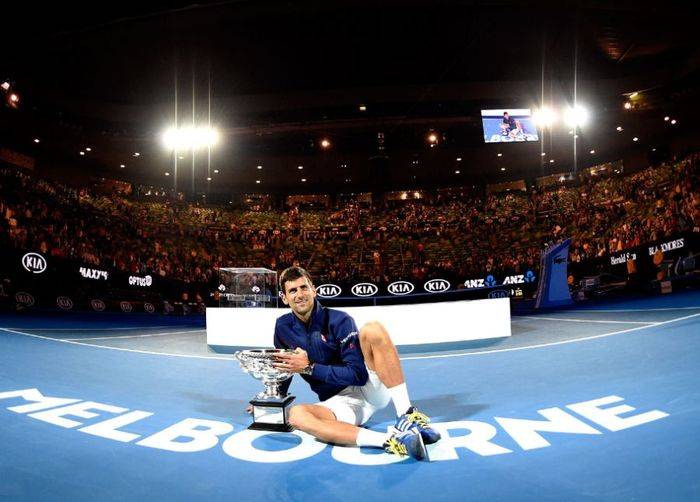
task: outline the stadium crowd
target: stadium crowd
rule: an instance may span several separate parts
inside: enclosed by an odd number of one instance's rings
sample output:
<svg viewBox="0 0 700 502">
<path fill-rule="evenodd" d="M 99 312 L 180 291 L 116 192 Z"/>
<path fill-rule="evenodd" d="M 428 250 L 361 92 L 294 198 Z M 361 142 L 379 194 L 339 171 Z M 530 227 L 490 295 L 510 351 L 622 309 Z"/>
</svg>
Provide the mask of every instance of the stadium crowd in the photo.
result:
<svg viewBox="0 0 700 502">
<path fill-rule="evenodd" d="M 244 210 L 164 199 L 155 200 L 116 193 L 106 195 L 87 187 L 77 188 L 36 178 L 27 172 L 7 167 L 0 169 L 0 244 L 134 273 L 151 274 L 200 284 L 215 281 L 219 266 L 264 266 L 278 271 L 294 263 L 308 268 L 323 282 L 348 282 L 364 280 L 383 284 L 397 279 L 458 278 L 480 277 L 484 272 L 520 273 L 535 266 L 543 247 L 562 238 L 571 237 L 570 259 L 577 262 L 652 241 L 680 231 L 700 231 L 700 196 L 698 179 L 700 155 L 695 154 L 683 159 L 624 175 L 609 171 L 579 176 L 571 183 L 524 191 L 486 194 L 472 191 L 463 196 L 438 196 L 430 200 L 393 202 L 384 208 L 353 201 L 334 208 L 309 210 L 295 206 L 285 210 Z"/>
</svg>

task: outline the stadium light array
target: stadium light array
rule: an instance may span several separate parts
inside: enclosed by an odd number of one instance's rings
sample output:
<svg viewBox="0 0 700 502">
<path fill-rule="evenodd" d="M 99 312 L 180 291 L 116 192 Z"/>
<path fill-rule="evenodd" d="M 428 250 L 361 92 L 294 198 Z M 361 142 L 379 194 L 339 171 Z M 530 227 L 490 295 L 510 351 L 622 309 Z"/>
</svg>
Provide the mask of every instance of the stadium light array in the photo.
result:
<svg viewBox="0 0 700 502">
<path fill-rule="evenodd" d="M 208 127 L 187 127 L 179 129 L 173 128 L 166 130 L 162 137 L 165 147 L 172 151 L 193 150 L 214 146 L 218 142 L 219 136 L 215 128 Z"/>
<path fill-rule="evenodd" d="M 535 111 L 532 116 L 536 126 L 548 128 L 555 124 L 558 118 L 557 114 L 554 110 L 544 107 L 540 109 Z"/>
<path fill-rule="evenodd" d="M 632 108 L 632 106 L 631 102 L 628 101 L 624 103 L 624 108 L 628 110 Z"/>
<path fill-rule="evenodd" d="M 331 146 L 331 142 L 327 139 L 326 138 L 322 139 L 320 144 L 323 149 L 327 149 Z"/>
<path fill-rule="evenodd" d="M 583 126 L 587 124 L 589 119 L 589 112 L 585 107 L 578 105 L 566 109 L 564 113 L 564 119 L 567 124 L 568 125 L 573 128 Z"/>
<path fill-rule="evenodd" d="M 0 88 L 1 88 L 6 91 L 8 91 L 10 87 L 10 82 L 8 81 L 4 81 L 1 85 L 0 83 Z"/>
</svg>

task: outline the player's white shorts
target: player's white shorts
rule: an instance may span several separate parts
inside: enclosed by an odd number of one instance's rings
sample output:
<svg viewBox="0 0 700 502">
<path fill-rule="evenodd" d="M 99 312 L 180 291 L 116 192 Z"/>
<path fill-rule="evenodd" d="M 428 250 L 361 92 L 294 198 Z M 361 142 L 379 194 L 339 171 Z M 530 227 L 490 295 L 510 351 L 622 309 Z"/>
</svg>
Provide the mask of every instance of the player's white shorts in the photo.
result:
<svg viewBox="0 0 700 502">
<path fill-rule="evenodd" d="M 368 369 L 369 377 L 367 383 L 363 386 L 348 386 L 339 393 L 324 401 L 316 404 L 326 407 L 331 410 L 335 415 L 337 420 L 355 425 L 362 425 L 368 421 L 374 413 L 382 409 L 388 405 L 391 399 L 388 390 L 380 380 L 376 372 Z"/>
</svg>

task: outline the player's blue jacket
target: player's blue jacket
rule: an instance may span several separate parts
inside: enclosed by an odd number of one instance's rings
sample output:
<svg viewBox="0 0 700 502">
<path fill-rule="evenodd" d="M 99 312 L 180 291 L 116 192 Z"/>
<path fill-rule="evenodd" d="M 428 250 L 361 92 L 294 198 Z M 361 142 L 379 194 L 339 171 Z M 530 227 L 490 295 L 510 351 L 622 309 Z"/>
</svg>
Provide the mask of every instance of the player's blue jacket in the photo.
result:
<svg viewBox="0 0 700 502">
<path fill-rule="evenodd" d="M 295 349 L 298 347 L 306 351 L 310 362 L 315 364 L 312 375 L 301 375 L 310 385 L 321 401 L 325 400 L 335 395 L 348 386 L 362 386 L 368 381 L 368 375 L 359 341 L 358 330 L 352 317 L 344 312 L 323 307 L 316 299 L 308 328 L 293 312 L 284 315 L 277 319 L 274 336 L 274 347 L 279 348 Z M 291 382 L 291 378 L 282 385 L 282 390 L 286 392 Z"/>
</svg>

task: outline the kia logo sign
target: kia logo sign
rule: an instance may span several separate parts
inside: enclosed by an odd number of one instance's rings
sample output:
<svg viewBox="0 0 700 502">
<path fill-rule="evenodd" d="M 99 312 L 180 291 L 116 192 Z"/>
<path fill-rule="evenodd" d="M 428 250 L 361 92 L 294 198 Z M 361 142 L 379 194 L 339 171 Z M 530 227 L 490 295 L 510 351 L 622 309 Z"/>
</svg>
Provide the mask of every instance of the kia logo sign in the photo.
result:
<svg viewBox="0 0 700 502">
<path fill-rule="evenodd" d="M 72 300 L 68 297 L 64 296 L 59 296 L 56 300 L 57 306 L 64 310 L 70 310 L 72 309 L 74 305 Z"/>
<path fill-rule="evenodd" d="M 343 289 L 339 286 L 334 284 L 322 284 L 316 288 L 317 295 L 326 298 L 331 298 L 339 296 Z"/>
<path fill-rule="evenodd" d="M 127 313 L 132 311 L 132 306 L 130 302 L 126 301 L 122 301 L 121 303 L 120 301 L 120 307 L 123 312 Z"/>
<path fill-rule="evenodd" d="M 374 295 L 378 292 L 378 287 L 371 283 L 360 283 L 353 286 L 351 290 L 352 294 L 356 296 L 364 297 L 368 297 Z"/>
<path fill-rule="evenodd" d="M 503 290 L 493 290 L 495 291 L 491 291 L 488 295 L 488 298 L 492 299 L 499 298 L 505 298 L 509 296 L 507 291 Z"/>
<path fill-rule="evenodd" d="M 100 299 L 95 299 L 91 300 L 91 305 L 93 309 L 94 310 L 100 312 L 105 310 L 106 306 L 106 304 Z"/>
<path fill-rule="evenodd" d="M 34 297 L 30 293 L 24 292 L 17 292 L 15 295 L 15 299 L 17 303 L 27 307 L 34 305 L 35 301 Z"/>
<path fill-rule="evenodd" d="M 450 284 L 447 280 L 441 279 L 434 279 L 425 283 L 424 286 L 425 291 L 432 293 L 444 292 L 450 289 Z"/>
<path fill-rule="evenodd" d="M 22 258 L 22 264 L 25 269 L 29 272 L 38 274 L 44 272 L 47 267 L 47 263 L 45 258 L 40 254 L 31 252 L 26 254 Z"/>
<path fill-rule="evenodd" d="M 153 313 L 155 312 L 155 308 L 153 304 L 151 303 L 146 302 L 145 304 L 144 302 L 144 310 L 148 313 Z"/>
<path fill-rule="evenodd" d="M 388 292 L 393 295 L 405 295 L 409 294 L 414 291 L 414 286 L 412 283 L 405 281 L 396 281 L 392 283 L 387 287 Z"/>
</svg>

